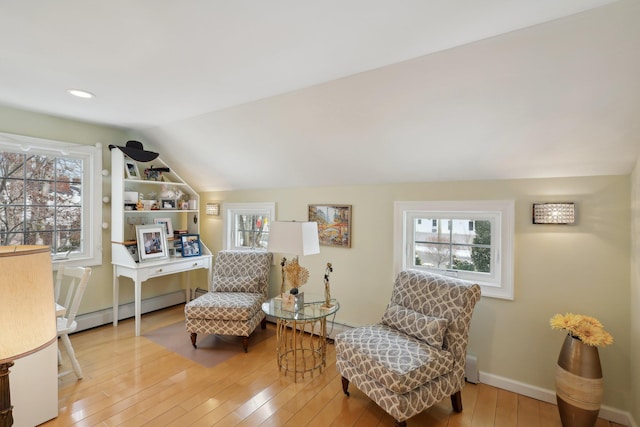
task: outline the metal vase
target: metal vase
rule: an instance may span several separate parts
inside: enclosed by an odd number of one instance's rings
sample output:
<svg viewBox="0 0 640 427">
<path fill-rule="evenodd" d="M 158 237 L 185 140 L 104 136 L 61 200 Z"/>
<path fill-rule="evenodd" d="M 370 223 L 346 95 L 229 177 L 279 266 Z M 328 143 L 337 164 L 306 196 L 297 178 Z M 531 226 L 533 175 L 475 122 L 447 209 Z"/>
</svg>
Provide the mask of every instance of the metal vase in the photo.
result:
<svg viewBox="0 0 640 427">
<path fill-rule="evenodd" d="M 557 403 L 563 427 L 585 427 L 594 426 L 597 420 L 603 393 L 603 383 L 601 366 L 597 347 L 584 344 L 581 340 L 568 334 L 564 342 L 558 358 L 556 372 L 556 391 Z"/>
</svg>

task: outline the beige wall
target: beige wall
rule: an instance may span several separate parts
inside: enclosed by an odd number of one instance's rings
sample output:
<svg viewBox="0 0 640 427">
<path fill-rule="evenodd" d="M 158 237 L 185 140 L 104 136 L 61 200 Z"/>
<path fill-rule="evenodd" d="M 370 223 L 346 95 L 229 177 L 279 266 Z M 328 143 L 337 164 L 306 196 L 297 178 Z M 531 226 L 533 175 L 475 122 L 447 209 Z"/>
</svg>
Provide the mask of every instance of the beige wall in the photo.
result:
<svg viewBox="0 0 640 427">
<path fill-rule="evenodd" d="M 639 159 L 631 177 L 631 279 L 630 308 L 631 315 L 630 324 L 630 341 L 631 345 L 630 356 L 631 413 L 636 423 L 640 422 L 640 236 L 640 159 Z"/>
<path fill-rule="evenodd" d="M 556 312 L 572 311 L 590 314 L 599 318 L 616 339 L 615 345 L 600 350 L 605 377 L 605 404 L 624 410 L 640 407 L 638 365 L 639 347 L 638 313 L 631 321 L 631 311 L 638 312 L 638 265 L 634 262 L 634 281 L 630 277 L 630 245 L 630 201 L 631 185 L 629 176 L 608 177 L 435 183 L 263 190 L 203 194 L 201 206 L 207 201 L 258 202 L 276 201 L 278 219 L 306 220 L 308 203 L 352 204 L 353 208 L 353 247 L 349 249 L 323 247 L 320 255 L 307 257 L 301 261 L 312 272 L 308 291 L 321 292 L 324 263 L 333 262 L 332 292 L 343 304 L 336 321 L 350 325 L 357 325 L 377 321 L 385 308 L 392 287 L 392 240 L 393 200 L 422 200 L 515 199 L 516 205 L 515 301 L 483 298 L 477 307 L 471 330 L 470 350 L 478 356 L 481 371 L 546 389 L 552 390 L 555 363 L 562 339 L 562 333 L 549 330 L 548 319 Z M 103 165 L 109 169 L 108 144 L 124 144 L 128 137 L 124 130 L 83 123 L 0 107 L 0 131 L 87 144 L 104 143 Z M 85 313 L 111 307 L 110 233 L 106 230 L 103 234 L 103 266 L 94 269 L 94 275 L 81 310 Z M 532 226 L 530 216 L 531 202 L 570 199 L 577 203 L 578 223 L 574 226 Z M 222 219 L 201 215 L 202 240 L 214 251 L 220 250 L 222 242 Z M 153 286 L 143 286 L 143 298 L 179 289 L 180 283 L 154 282 Z M 633 174 L 634 212 L 637 212 L 639 177 Z M 132 287 L 123 285 L 121 302 L 133 301 Z M 272 289 L 277 288 L 278 273 L 276 268 L 272 276 Z M 105 178 L 103 186 L 104 194 L 109 194 L 110 178 Z M 110 222 L 109 205 L 103 208 L 104 220 Z M 630 338 L 636 343 L 631 349 Z M 640 418 L 635 408 L 635 419 Z"/>
<path fill-rule="evenodd" d="M 342 307 L 336 319 L 340 324 L 357 325 L 378 321 L 390 296 L 393 278 L 392 227 L 394 201 L 421 200 L 512 199 L 516 200 L 515 275 L 515 301 L 483 298 L 477 307 L 471 327 L 470 350 L 478 356 L 481 371 L 550 390 L 554 390 L 554 368 L 564 334 L 550 329 L 548 322 L 553 313 L 569 311 L 590 314 L 600 319 L 616 339 L 615 345 L 600 350 L 605 377 L 605 404 L 627 411 L 630 407 L 629 358 L 629 305 L 630 185 L 628 175 L 607 177 L 434 183 L 220 192 L 202 194 L 202 201 L 241 202 L 276 202 L 277 220 L 306 220 L 307 204 L 320 203 L 352 204 L 353 208 L 353 240 L 351 249 L 322 247 L 321 254 L 307 257 L 300 261 L 311 271 L 308 292 L 321 292 L 324 263 L 333 262 L 332 295 L 340 300 Z M 578 222 L 573 226 L 544 226 L 531 224 L 531 202 L 568 200 L 577 202 Z M 202 218 L 202 238 L 214 252 L 221 248 L 223 218 Z"/>
</svg>

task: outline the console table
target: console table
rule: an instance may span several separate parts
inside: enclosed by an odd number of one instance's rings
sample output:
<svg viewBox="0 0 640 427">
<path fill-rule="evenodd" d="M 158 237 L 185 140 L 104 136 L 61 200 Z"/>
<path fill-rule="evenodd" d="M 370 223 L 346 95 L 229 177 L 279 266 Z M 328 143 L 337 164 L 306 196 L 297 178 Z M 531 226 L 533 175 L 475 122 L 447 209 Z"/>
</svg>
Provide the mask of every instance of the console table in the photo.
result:
<svg viewBox="0 0 640 427">
<path fill-rule="evenodd" d="M 337 312 L 341 306 L 336 300 L 332 300 L 332 307 L 324 307 L 324 301 L 305 303 L 302 309 L 295 311 L 282 310 L 282 298 L 275 297 L 262 304 L 262 310 L 268 315 L 276 318 L 277 350 L 277 361 L 280 372 L 284 369 L 285 376 L 289 370 L 293 373 L 295 383 L 299 373 L 303 379 L 307 371 L 312 377 L 315 370 L 321 371 L 326 365 L 327 333 L 326 324 L 327 317 Z"/>
<path fill-rule="evenodd" d="M 113 263 L 113 325 L 117 326 L 118 322 L 119 290 L 119 276 L 130 277 L 134 283 L 135 328 L 135 335 L 140 336 L 141 300 L 141 287 L 143 282 L 151 278 L 186 272 L 187 274 L 186 301 L 188 302 L 191 297 L 191 289 L 190 281 L 188 276 L 190 271 L 198 269 L 207 269 L 211 276 L 212 259 L 212 255 L 207 254 L 199 256 L 182 258 L 178 257 L 166 260 L 138 263 L 132 266 L 124 263 L 120 264 Z"/>
</svg>

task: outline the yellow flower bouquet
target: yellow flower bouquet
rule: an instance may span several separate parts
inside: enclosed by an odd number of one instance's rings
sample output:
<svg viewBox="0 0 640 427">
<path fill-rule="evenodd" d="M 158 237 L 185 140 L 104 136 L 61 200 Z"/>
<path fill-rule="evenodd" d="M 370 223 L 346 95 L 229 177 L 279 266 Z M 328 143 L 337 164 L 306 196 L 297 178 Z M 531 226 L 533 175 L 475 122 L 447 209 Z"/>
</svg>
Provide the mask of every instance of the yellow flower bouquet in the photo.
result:
<svg viewBox="0 0 640 427">
<path fill-rule="evenodd" d="M 571 336 L 580 340 L 585 344 L 592 346 L 605 346 L 613 343 L 613 338 L 604 328 L 600 321 L 593 317 L 577 314 L 568 313 L 564 314 L 556 314 L 550 320 L 551 329 L 559 329 L 566 330 Z"/>
</svg>

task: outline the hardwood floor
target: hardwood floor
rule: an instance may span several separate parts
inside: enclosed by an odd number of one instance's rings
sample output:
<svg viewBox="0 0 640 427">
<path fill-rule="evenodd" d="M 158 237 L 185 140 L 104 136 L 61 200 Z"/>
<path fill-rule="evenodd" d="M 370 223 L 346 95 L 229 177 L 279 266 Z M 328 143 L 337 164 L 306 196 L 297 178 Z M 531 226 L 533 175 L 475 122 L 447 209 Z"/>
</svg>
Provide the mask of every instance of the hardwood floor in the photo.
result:
<svg viewBox="0 0 640 427">
<path fill-rule="evenodd" d="M 133 320 L 122 321 L 116 328 L 109 325 L 71 335 L 71 339 L 84 373 L 84 379 L 77 381 L 73 375 L 66 375 L 59 384 L 59 417 L 42 425 L 49 427 L 58 426 L 262 426 L 356 426 L 360 427 L 393 426 L 394 420 L 355 387 L 350 387 L 351 396 L 347 398 L 342 392 L 340 377 L 335 370 L 335 353 L 333 344 L 328 347 L 328 367 L 320 374 L 294 383 L 292 377 L 279 374 L 275 359 L 275 336 L 255 345 L 250 344 L 248 354 L 241 353 L 212 368 L 205 368 L 154 343 L 143 336 L 135 337 Z M 408 427 L 494 426 L 498 427 L 529 426 L 561 426 L 556 406 L 486 385 L 467 384 L 463 391 L 463 413 L 453 414 L 449 398 L 407 421 Z M 142 319 L 142 333 L 183 320 L 183 304 L 144 315 Z M 599 418 L 597 427 L 622 427 Z M 185 346 L 191 345 L 185 332 Z"/>
</svg>

